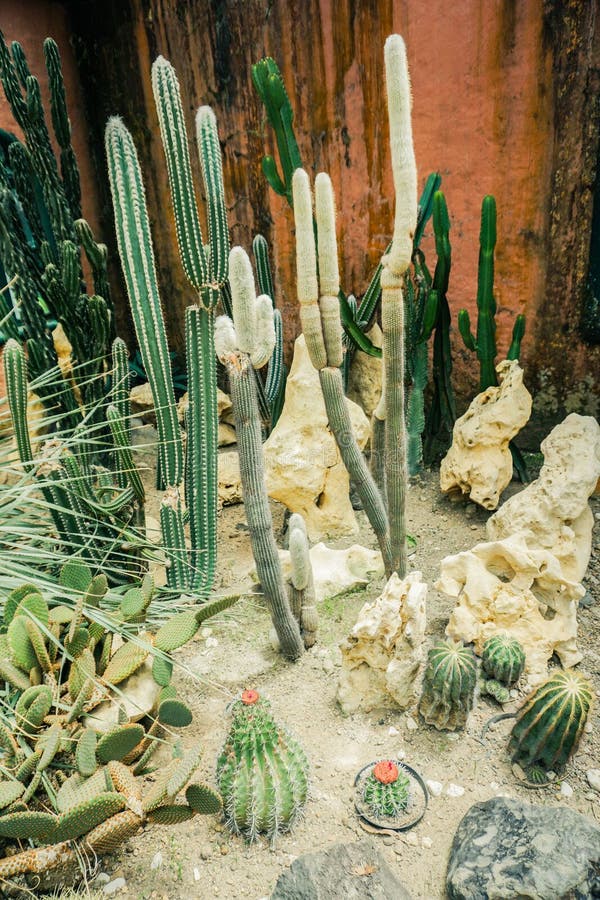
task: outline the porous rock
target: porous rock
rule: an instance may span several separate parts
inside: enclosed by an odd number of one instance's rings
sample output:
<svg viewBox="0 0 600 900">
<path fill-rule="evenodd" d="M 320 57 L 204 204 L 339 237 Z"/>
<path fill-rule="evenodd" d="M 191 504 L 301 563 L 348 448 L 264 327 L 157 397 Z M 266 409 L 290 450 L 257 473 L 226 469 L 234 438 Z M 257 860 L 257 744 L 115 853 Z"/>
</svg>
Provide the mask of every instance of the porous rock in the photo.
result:
<svg viewBox="0 0 600 900">
<path fill-rule="evenodd" d="M 355 544 L 345 549 L 332 549 L 321 542 L 312 547 L 309 552 L 313 575 L 316 601 L 320 602 L 325 599 L 332 598 L 364 586 L 383 575 L 384 569 L 380 551 L 371 549 Z M 290 551 L 279 550 L 285 579 L 291 576 Z"/>
<path fill-rule="evenodd" d="M 238 453 L 235 451 L 229 451 L 218 454 L 218 497 L 220 505 L 233 505 L 242 502 L 242 488 Z"/>
<path fill-rule="evenodd" d="M 458 598 L 458 602 L 450 617 L 446 632 L 453 639 L 475 644 L 477 653 L 481 654 L 485 640 L 498 633 L 509 634 L 522 644 L 526 657 L 525 670 L 531 684 L 537 684 L 546 679 L 548 661 L 555 652 L 565 667 L 573 666 L 582 659 L 576 643 L 577 631 L 576 607 L 584 589 L 576 582 L 566 580 L 555 557 L 547 551 L 529 549 L 523 536 L 517 535 L 502 540 L 478 544 L 470 550 L 444 558 L 441 564 L 441 577 L 434 587 L 450 596 Z"/>
<path fill-rule="evenodd" d="M 281 873 L 270 900 L 355 900 L 410 900 L 410 894 L 388 866 L 382 856 L 370 841 L 361 841 L 353 844 L 337 843 L 324 850 L 304 854 L 295 860 L 287 871 Z"/>
<path fill-rule="evenodd" d="M 135 722 L 147 715 L 154 709 L 161 689 L 152 676 L 152 666 L 153 660 L 151 656 L 139 667 L 137 671 L 119 685 L 119 703 L 112 700 L 105 701 L 94 709 L 92 713 L 84 721 L 84 726 L 88 726 L 99 732 L 105 732 L 119 724 L 119 711 L 122 707 L 130 721 Z"/>
<path fill-rule="evenodd" d="M 349 398 L 360 406 L 366 415 L 370 419 L 380 399 L 382 390 L 382 360 L 357 349 L 354 354 L 351 364 L 346 394 Z M 381 348 L 383 335 L 379 326 L 376 322 L 371 329 L 367 332 L 367 336 L 376 347 Z"/>
<path fill-rule="evenodd" d="M 538 479 L 510 499 L 487 521 L 487 533 L 491 540 L 498 540 L 513 534 L 524 535 L 528 548 L 548 551 L 557 559 L 563 576 L 566 580 L 580 582 L 590 561 L 593 517 L 588 501 L 600 477 L 600 424 L 592 417 L 572 413 L 551 431 L 541 445 L 544 461 Z"/>
<path fill-rule="evenodd" d="M 342 654 L 342 667 L 337 698 L 344 713 L 352 713 L 360 708 L 366 711 L 382 708 L 407 708 L 415 700 L 415 684 L 423 658 L 423 644 L 426 622 L 426 605 L 427 585 L 423 583 L 421 573 L 413 572 L 401 580 L 395 572 L 387 583 L 380 597 L 362 607 L 357 622 L 347 639 L 340 645 Z"/>
<path fill-rule="evenodd" d="M 532 399 L 523 382 L 523 372 L 516 361 L 505 360 L 496 367 L 499 383 L 476 396 L 463 416 L 458 419 L 454 425 L 452 446 L 440 466 L 440 487 L 443 492 L 464 495 L 485 508 L 491 510 L 497 507 L 501 493 L 511 481 L 513 466 L 509 443 L 527 422 L 531 413 Z"/>
<path fill-rule="evenodd" d="M 358 530 L 356 521 L 349 497 L 349 477 L 341 458 L 333 435 L 329 427 L 318 374 L 310 361 L 303 334 L 296 341 L 292 366 L 286 382 L 285 403 L 279 420 L 263 446 L 268 494 L 274 499 L 282 503 L 292 512 L 303 515 L 311 542 L 354 533 Z M 353 431 L 360 447 L 364 448 L 369 436 L 369 422 L 358 405 L 347 399 Z"/>
<path fill-rule="evenodd" d="M 523 897 L 532 900 L 587 900 L 600 896 L 600 828 L 581 814 L 564 807 L 534 806 L 515 799 L 495 798 L 472 806 L 460 823 L 451 848 L 446 882 L 447 896 L 452 900 L 516 900 Z"/>
</svg>

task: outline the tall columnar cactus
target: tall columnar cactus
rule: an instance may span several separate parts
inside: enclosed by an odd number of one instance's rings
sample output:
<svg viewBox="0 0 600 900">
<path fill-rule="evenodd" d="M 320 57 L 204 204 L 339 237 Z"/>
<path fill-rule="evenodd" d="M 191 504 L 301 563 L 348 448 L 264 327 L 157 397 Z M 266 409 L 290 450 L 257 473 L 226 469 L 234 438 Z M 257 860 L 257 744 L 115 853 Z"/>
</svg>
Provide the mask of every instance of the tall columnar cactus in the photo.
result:
<svg viewBox="0 0 600 900">
<path fill-rule="evenodd" d="M 217 779 L 228 827 L 235 833 L 241 834 L 251 843 L 262 833 L 274 840 L 278 835 L 291 829 L 301 815 L 307 798 L 309 765 L 303 750 L 287 730 L 276 724 L 271 714 L 270 704 L 253 690 L 246 690 L 232 708 L 233 721 L 217 763 Z"/>
<path fill-rule="evenodd" d="M 275 307 L 276 300 L 274 286 L 269 259 L 267 242 L 263 236 L 259 234 L 253 239 L 253 250 L 257 271 L 259 291 L 272 299 L 274 309 L 275 346 L 268 364 L 264 388 L 265 396 L 269 409 L 271 430 L 276 424 L 282 411 L 285 396 L 285 391 L 287 372 L 283 359 L 283 323 L 281 313 Z"/>
<path fill-rule="evenodd" d="M 583 732 L 593 701 L 593 687 L 579 672 L 571 670 L 559 670 L 532 692 L 518 712 L 510 737 L 509 748 L 513 760 L 523 767 L 527 773 L 529 768 L 541 766 L 546 771 L 562 771 L 570 757 L 576 750 Z"/>
<path fill-rule="evenodd" d="M 290 659 L 297 659 L 304 650 L 299 625 L 291 610 L 284 584 L 280 560 L 274 535 L 265 478 L 260 419 L 253 367 L 259 368 L 266 364 L 272 353 L 275 340 L 272 303 L 267 295 L 256 297 L 254 281 L 250 260 L 242 247 L 233 247 L 230 256 L 230 276 L 233 312 L 233 321 L 226 316 L 218 317 L 215 339 L 217 356 L 226 367 L 229 377 L 238 446 L 243 496 L 251 543 L 259 580 L 263 588 L 283 654 Z"/>
<path fill-rule="evenodd" d="M 292 612 L 299 623 L 305 648 L 313 646 L 316 641 L 318 622 L 313 573 L 310 559 L 308 539 L 305 522 L 301 515 L 295 513 L 290 516 L 289 525 L 289 546 L 291 569 L 289 590 Z"/>
<path fill-rule="evenodd" d="M 340 454 L 360 497 L 381 549 L 386 572 L 390 575 L 393 570 L 387 517 L 383 501 L 354 436 L 344 392 L 340 367 L 343 357 L 342 333 L 338 300 L 339 280 L 333 194 L 329 178 L 324 172 L 318 175 L 315 183 L 316 215 L 316 229 L 318 238 L 319 272 L 317 277 L 317 257 L 310 185 L 307 173 L 298 168 L 293 177 L 293 194 L 296 229 L 297 284 L 301 321 L 311 362 L 318 371 L 330 427 L 335 437 Z"/>
<path fill-rule="evenodd" d="M 426 722 L 439 730 L 456 730 L 464 727 L 470 712 L 473 707 L 477 676 L 477 662 L 474 653 L 462 644 L 449 641 L 440 641 L 429 652 L 424 678 L 422 695 L 419 704 L 419 711 Z"/>
<path fill-rule="evenodd" d="M 458 314 L 458 327 L 466 347 L 470 350 L 476 352 L 480 365 L 480 392 L 497 383 L 495 360 L 497 354 L 496 337 L 496 304 L 494 296 L 494 253 L 496 242 L 496 203 L 493 196 L 487 194 L 482 201 L 478 274 L 477 303 L 478 313 L 476 337 L 472 334 L 468 310 L 460 310 Z M 515 320 L 508 359 L 519 359 L 521 341 L 525 330 L 525 316 L 519 315 Z"/>
</svg>

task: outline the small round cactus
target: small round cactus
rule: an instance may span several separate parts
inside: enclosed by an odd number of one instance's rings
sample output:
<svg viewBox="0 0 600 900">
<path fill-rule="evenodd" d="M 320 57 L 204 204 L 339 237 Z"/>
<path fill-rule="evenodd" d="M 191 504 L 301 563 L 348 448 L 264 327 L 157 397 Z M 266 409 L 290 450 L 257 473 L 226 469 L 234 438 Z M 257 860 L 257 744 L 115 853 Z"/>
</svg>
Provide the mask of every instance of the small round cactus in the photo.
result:
<svg viewBox="0 0 600 900">
<path fill-rule="evenodd" d="M 409 802 L 410 780 L 401 767 L 391 760 L 381 760 L 374 767 L 364 782 L 362 798 L 369 812 L 378 818 L 395 818 L 405 813 Z"/>
<path fill-rule="evenodd" d="M 419 712 L 425 721 L 439 730 L 456 730 L 465 726 L 468 715 L 473 707 L 477 675 L 477 661 L 473 652 L 462 644 L 451 641 L 440 641 L 429 652 L 424 678 L 422 695 L 419 704 Z"/>
<path fill-rule="evenodd" d="M 483 647 L 482 658 L 483 668 L 490 678 L 507 686 L 511 686 L 518 680 L 524 669 L 526 660 L 524 650 L 518 640 L 506 634 L 497 634 L 487 639 Z"/>
<path fill-rule="evenodd" d="M 217 763 L 217 779 L 222 796 L 227 825 L 234 833 L 241 834 L 251 843 L 262 832 L 272 839 L 291 828 L 302 812 L 307 797 L 308 785 L 308 763 L 303 750 L 297 742 L 286 730 L 275 723 L 270 712 L 270 704 L 254 690 L 246 690 L 232 706 L 233 722 Z"/>
<path fill-rule="evenodd" d="M 579 673 L 571 670 L 559 670 L 531 693 L 517 714 L 510 738 L 509 747 L 513 762 L 517 763 L 527 772 L 532 766 L 540 766 L 547 770 L 559 772 L 564 768 L 569 758 L 576 750 L 592 705 L 593 691 L 591 684 Z"/>
</svg>

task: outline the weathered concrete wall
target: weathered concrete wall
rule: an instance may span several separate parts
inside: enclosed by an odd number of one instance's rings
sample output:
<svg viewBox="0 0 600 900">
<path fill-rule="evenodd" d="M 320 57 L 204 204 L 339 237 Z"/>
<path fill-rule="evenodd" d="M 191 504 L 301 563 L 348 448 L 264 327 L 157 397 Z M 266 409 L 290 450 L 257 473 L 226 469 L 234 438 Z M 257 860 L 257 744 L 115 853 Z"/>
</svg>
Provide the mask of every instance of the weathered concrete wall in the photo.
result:
<svg viewBox="0 0 600 900">
<path fill-rule="evenodd" d="M 415 144 L 421 184 L 431 170 L 440 169 L 452 221 L 453 264 L 449 294 L 453 315 L 464 305 L 473 313 L 476 286 L 480 203 L 486 192 L 495 194 L 499 211 L 496 274 L 498 342 L 504 352 L 516 313 L 527 312 L 529 320 L 523 355 L 530 385 L 548 382 L 552 389 L 540 395 L 548 411 L 555 414 L 562 395 L 586 378 L 600 382 L 600 350 L 580 342 L 577 329 L 589 241 L 592 189 L 598 155 L 599 29 L 590 0 L 545 3 L 541 0 L 462 0 L 457 5 L 435 0 L 188 0 L 80 0 L 66 4 L 83 84 L 96 166 L 102 165 L 101 134 L 107 115 L 120 113 L 134 133 L 144 168 L 163 296 L 173 343 L 182 346 L 183 309 L 191 298 L 176 252 L 163 157 L 150 85 L 150 64 L 159 52 L 171 60 L 179 73 L 192 139 L 195 107 L 210 102 L 217 115 L 225 159 L 225 177 L 233 240 L 249 248 L 253 234 L 261 230 L 273 247 L 288 340 L 296 332 L 292 214 L 267 187 L 259 163 L 271 138 L 249 76 L 252 63 L 265 53 L 274 56 L 281 66 L 296 113 L 296 127 L 305 164 L 316 171 L 325 168 L 332 174 L 337 198 L 343 286 L 361 295 L 392 230 L 393 206 L 383 74 L 383 42 L 395 30 L 406 38 L 413 86 Z M 468 397 L 476 384 L 477 364 L 454 334 L 456 380 L 459 392 Z M 111 222 L 105 180 L 100 180 L 100 201 L 106 224 Z M 433 262 L 431 238 L 423 246 Z"/>
</svg>

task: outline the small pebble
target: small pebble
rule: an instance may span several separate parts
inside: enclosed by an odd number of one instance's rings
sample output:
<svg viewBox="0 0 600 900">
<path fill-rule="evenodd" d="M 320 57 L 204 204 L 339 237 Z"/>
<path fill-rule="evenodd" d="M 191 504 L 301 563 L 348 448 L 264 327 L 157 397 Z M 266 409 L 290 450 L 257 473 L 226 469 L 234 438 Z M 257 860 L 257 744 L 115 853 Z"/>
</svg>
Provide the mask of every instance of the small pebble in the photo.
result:
<svg viewBox="0 0 600 900">
<path fill-rule="evenodd" d="M 592 733 L 593 731 L 593 726 L 591 722 L 586 722 L 585 726 L 584 727 L 584 732 L 588 734 Z"/>
<path fill-rule="evenodd" d="M 212 648 L 218 646 L 219 642 L 216 638 L 212 637 L 208 637 L 206 640 L 205 644 L 207 648 Z"/>
<path fill-rule="evenodd" d="M 397 736 L 399 733 L 398 729 L 391 725 L 388 731 L 389 736 Z"/>
<path fill-rule="evenodd" d="M 406 720 L 406 728 L 410 731 L 416 731 L 418 728 L 418 724 L 415 720 L 415 719 L 409 716 L 408 716 Z"/>
<path fill-rule="evenodd" d="M 453 783 L 450 783 L 446 789 L 446 795 L 450 797 L 457 798 L 463 796 L 466 790 L 461 786 Z"/>
<path fill-rule="evenodd" d="M 193 871 L 194 881 L 197 882 L 200 880 L 200 872 L 198 868 L 194 867 Z"/>
<path fill-rule="evenodd" d="M 426 784 L 430 794 L 434 797 L 438 797 L 442 794 L 443 785 L 442 783 L 434 780 L 427 780 Z"/>
<path fill-rule="evenodd" d="M 406 752 L 404 749 L 400 748 L 396 751 L 396 756 L 394 757 L 398 760 L 403 760 L 406 756 Z"/>
<path fill-rule="evenodd" d="M 585 595 L 579 599 L 579 606 L 583 608 L 588 608 L 592 606 L 594 602 L 594 598 L 590 591 L 586 591 Z"/>
<path fill-rule="evenodd" d="M 600 769 L 591 769 L 586 772 L 586 778 L 588 783 L 590 787 L 596 791 L 600 792 Z"/>
<path fill-rule="evenodd" d="M 489 787 L 490 785 L 490 789 L 495 791 L 499 789 L 499 787 L 500 787 L 498 783 L 494 781 L 491 781 Z"/>
<path fill-rule="evenodd" d="M 424 849 L 431 849 L 433 845 L 433 842 L 431 838 L 427 837 L 423 837 L 421 843 L 421 844 Z"/>
<path fill-rule="evenodd" d="M 126 883 L 125 878 L 120 877 L 115 879 L 104 885 L 103 889 L 103 893 L 108 896 L 112 896 L 125 887 Z"/>
<path fill-rule="evenodd" d="M 404 836 L 404 840 L 408 845 L 413 847 L 418 846 L 418 840 L 417 836 L 414 832 L 410 831 Z"/>
<path fill-rule="evenodd" d="M 155 870 L 161 867 L 163 860 L 162 854 L 159 850 L 153 857 L 152 861 L 150 866 L 151 870 Z"/>
<path fill-rule="evenodd" d="M 199 853 L 200 851 L 200 858 L 203 860 L 207 860 L 211 858 L 213 854 L 213 848 L 211 844 L 206 844 L 201 847 Z"/>
<path fill-rule="evenodd" d="M 473 523 L 470 527 L 472 531 L 474 531 L 478 529 L 478 525 L 474 524 Z"/>
<path fill-rule="evenodd" d="M 570 798 L 574 793 L 573 789 L 569 783 L 565 781 L 561 784 L 560 793 L 561 797 L 566 798 Z"/>
<path fill-rule="evenodd" d="M 111 880 L 109 875 L 105 872 L 101 872 L 96 876 L 95 881 L 101 884 L 107 884 Z"/>
</svg>

